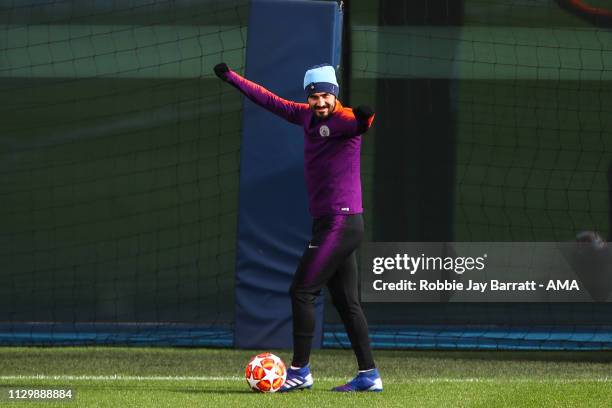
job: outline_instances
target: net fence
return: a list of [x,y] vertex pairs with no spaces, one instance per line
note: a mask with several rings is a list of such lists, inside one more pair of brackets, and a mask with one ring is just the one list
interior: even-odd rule
[[78,1],[1,1],[0,6],[0,88],[2,93],[0,135],[0,260],[3,285],[0,291],[0,316],[8,342],[25,327],[24,342],[47,338],[54,342],[149,342],[231,344],[233,319],[233,288],[242,100],[212,77],[212,66],[222,59],[243,70],[248,6],[247,1],[167,1],[135,0],[120,2]]
[[[472,0],[457,1],[425,0],[421,1],[350,1],[351,57],[351,104],[376,101],[377,123],[364,140],[363,177],[367,235],[371,241],[404,242],[553,242],[574,241],[581,231],[595,231],[605,238],[610,235],[612,141],[612,28],[607,13],[609,1],[508,0],[504,1]],[[538,349],[607,348],[611,347],[610,303],[403,303],[381,304],[365,304],[375,347],[470,348],[521,348]],[[331,305],[327,307],[325,345],[348,347],[348,343]]]
[[[212,67],[221,60],[243,73],[249,4],[247,0],[9,1],[0,1],[0,198],[0,328],[0,344],[153,344],[230,346],[233,338],[234,282],[242,98],[212,75]],[[437,0],[397,1],[347,0],[343,91],[348,105],[372,104],[377,110],[376,124],[364,139],[362,169],[367,240],[374,241],[572,241],[580,231],[595,231],[609,238],[612,167],[612,33],[606,0]],[[612,309],[608,303],[570,304],[366,304],[375,347],[597,349],[612,347],[610,320]],[[348,342],[331,305],[327,305],[324,345],[347,348]]]

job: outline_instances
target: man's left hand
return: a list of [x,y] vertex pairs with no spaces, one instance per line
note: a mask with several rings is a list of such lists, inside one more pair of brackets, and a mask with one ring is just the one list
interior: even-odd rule
[[356,118],[360,120],[367,120],[374,115],[374,111],[370,106],[366,105],[360,105],[353,110],[353,112]]

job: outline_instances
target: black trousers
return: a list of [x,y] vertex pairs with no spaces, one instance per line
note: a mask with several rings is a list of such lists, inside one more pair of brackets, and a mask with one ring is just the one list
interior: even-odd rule
[[343,322],[357,358],[359,369],[364,370],[374,368],[374,363],[369,341],[367,323],[358,298],[358,281],[356,251],[363,237],[363,219],[361,214],[354,215],[335,215],[318,218],[313,221],[312,238],[302,257],[293,280],[290,291],[292,303],[294,352],[292,365],[300,367],[308,364],[315,324],[315,302],[324,286],[328,287],[333,302]]

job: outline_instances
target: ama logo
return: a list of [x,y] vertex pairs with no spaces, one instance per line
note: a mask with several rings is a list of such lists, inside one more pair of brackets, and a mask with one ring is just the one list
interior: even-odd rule
[[551,290],[556,291],[563,290],[568,291],[575,290],[579,291],[580,288],[576,280],[549,280],[545,290]]

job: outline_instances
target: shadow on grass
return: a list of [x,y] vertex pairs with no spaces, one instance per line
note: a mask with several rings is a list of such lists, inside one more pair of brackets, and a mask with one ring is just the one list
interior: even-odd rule
[[203,389],[195,390],[191,389],[187,390],[174,388],[175,389],[168,389],[165,391],[177,393],[198,394],[229,394],[244,395],[244,394],[261,395],[258,393],[256,393],[249,390],[221,390]]

